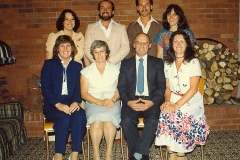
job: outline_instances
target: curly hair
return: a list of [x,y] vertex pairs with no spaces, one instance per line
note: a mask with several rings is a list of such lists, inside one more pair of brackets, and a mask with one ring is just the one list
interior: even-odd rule
[[70,9],[66,9],[62,11],[59,17],[56,22],[56,27],[58,31],[60,31],[64,29],[64,27],[63,23],[65,20],[65,13],[71,13],[74,18],[75,22],[75,26],[74,26],[73,30],[75,33],[80,26],[80,21],[78,17],[76,16],[75,12]]
[[180,29],[184,29],[189,28],[189,26],[187,22],[187,20],[184,14],[184,12],[179,5],[175,4],[170,4],[166,9],[166,10],[163,15],[162,18],[162,25],[164,29],[169,30],[170,28],[170,26],[167,19],[167,15],[172,11],[173,8],[174,10],[174,11],[179,18],[178,25],[178,30]]
[[58,58],[58,53],[59,53],[58,49],[61,44],[66,43],[70,43],[71,47],[71,56],[73,60],[77,52],[77,49],[74,42],[70,36],[65,35],[61,35],[56,39],[55,44],[53,48],[53,58]]
[[106,59],[108,59],[110,52],[110,50],[108,44],[104,41],[100,40],[96,40],[91,44],[90,51],[90,52],[93,57],[93,59],[95,59],[94,54],[94,50],[97,48],[104,47],[106,52]]
[[190,39],[190,38],[187,33],[181,30],[177,31],[176,31],[172,33],[169,41],[169,48],[167,52],[166,62],[169,64],[173,63],[174,62],[176,58],[175,56],[175,52],[173,46],[173,41],[175,36],[178,35],[183,35],[184,40],[185,40],[187,45],[185,50],[184,57],[184,61],[189,62],[194,58],[195,58],[195,51]]

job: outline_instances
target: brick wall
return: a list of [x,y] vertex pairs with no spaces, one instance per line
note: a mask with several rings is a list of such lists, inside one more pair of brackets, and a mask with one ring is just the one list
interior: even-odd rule
[[[75,11],[81,20],[81,26],[79,30],[83,33],[85,32],[87,24],[94,22],[98,20],[97,3],[100,1],[92,0],[69,0],[67,1],[61,0],[1,0],[0,7],[0,39],[10,45],[14,56],[17,60],[17,63],[13,65],[0,67],[0,76],[6,76],[7,82],[6,88],[11,92],[13,98],[17,99],[22,97],[27,94],[26,81],[27,77],[31,74],[41,75],[39,74],[45,58],[45,44],[49,33],[56,31],[55,24],[57,18],[62,10],[66,8],[69,8]],[[238,23],[239,19],[239,0],[170,0],[166,1],[154,0],[153,14],[154,18],[161,20],[162,14],[170,3],[178,3],[184,10],[190,26],[197,38],[213,38],[225,44],[233,52],[238,53],[238,47],[237,43],[238,39],[239,27]],[[113,0],[116,9],[114,18],[116,21],[126,25],[131,22],[137,19],[138,15],[135,7],[134,0]]]
[[[207,120],[207,122],[210,127],[210,131],[217,130],[239,130],[240,128],[240,106],[223,104],[221,105],[206,105],[205,108],[205,113]],[[29,112],[25,112],[24,116],[26,131],[27,129],[27,136],[30,137],[43,137],[44,133],[43,130],[43,116],[42,112],[37,113]]]

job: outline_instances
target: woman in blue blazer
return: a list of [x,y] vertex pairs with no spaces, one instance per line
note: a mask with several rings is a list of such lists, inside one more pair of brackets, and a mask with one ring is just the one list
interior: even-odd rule
[[71,155],[68,159],[74,160],[78,158],[78,153],[82,151],[81,143],[84,136],[85,131],[86,127],[86,121],[85,110],[81,109],[79,106],[82,100],[80,94],[80,72],[82,68],[82,64],[73,61],[74,55],[76,54],[77,50],[73,40],[69,36],[64,35],[57,37],[53,50],[53,58],[45,61],[41,73],[41,81],[42,93],[44,97],[43,113],[46,118],[54,123],[53,127],[55,132],[55,151],[54,160],[62,160],[63,154],[65,153],[69,130],[71,130],[72,138],[72,151]]

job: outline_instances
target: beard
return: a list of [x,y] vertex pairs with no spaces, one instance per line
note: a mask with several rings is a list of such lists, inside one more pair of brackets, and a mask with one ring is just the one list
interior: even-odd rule
[[102,20],[107,21],[111,19],[114,15],[112,13],[111,16],[108,12],[104,12],[100,15],[99,13],[99,16]]

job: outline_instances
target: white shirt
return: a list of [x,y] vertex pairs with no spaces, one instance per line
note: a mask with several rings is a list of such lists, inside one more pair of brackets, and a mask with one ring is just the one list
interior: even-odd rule
[[159,22],[157,21],[151,16],[151,18],[148,22],[145,28],[144,26],[139,16],[139,18],[138,18],[136,22],[140,23],[139,24],[142,28],[143,33],[147,34],[150,28],[151,24],[153,21],[157,23]]
[[[66,66],[63,66],[64,70],[63,68],[63,78],[62,87],[62,91],[61,95],[68,95],[67,80],[67,68],[69,64],[72,59],[72,57],[70,57],[69,61]],[[61,60],[62,65],[64,63],[61,57],[58,55]]]
[[107,38],[108,38],[111,32],[112,28],[112,24],[114,23],[118,25],[112,18],[111,21],[109,24],[108,28],[106,29],[102,24],[100,19],[96,25],[100,25],[100,26]]
[[[140,94],[137,90],[137,86],[136,87],[135,95],[142,96],[149,96],[148,84],[147,77],[147,55],[148,57],[147,53],[145,56],[141,57],[140,57],[136,55],[136,72],[137,72],[136,76],[138,77],[138,67],[140,62],[139,61],[140,58],[143,58],[144,76],[144,90],[142,94]],[[137,85],[137,82],[136,84]]]

